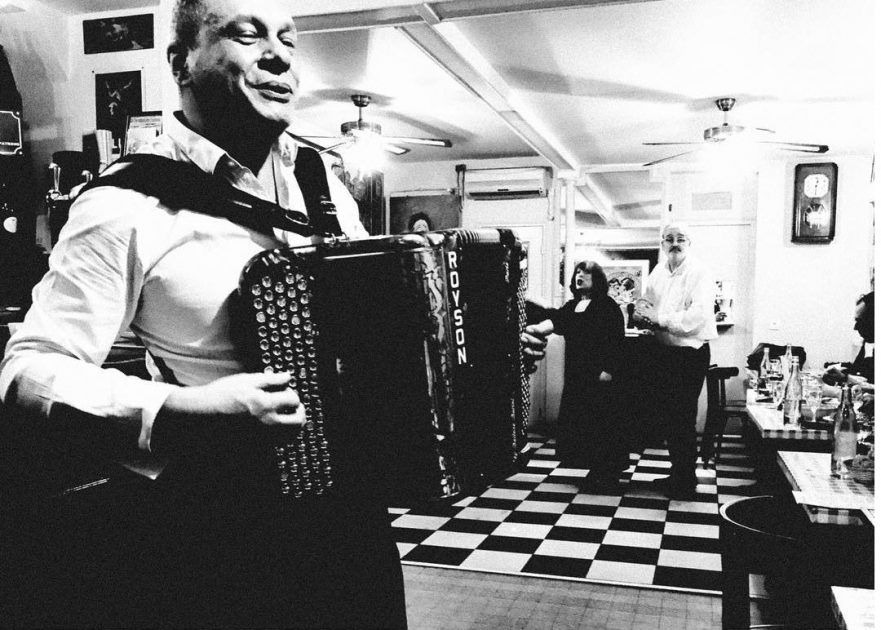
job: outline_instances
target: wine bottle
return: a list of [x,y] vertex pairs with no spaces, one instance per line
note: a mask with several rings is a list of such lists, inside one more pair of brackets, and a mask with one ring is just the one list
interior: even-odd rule
[[765,346],[762,360],[760,365],[756,388],[757,388],[757,393],[762,394],[767,394],[769,389],[768,376],[770,369],[770,347]]
[[781,370],[784,378],[786,378],[790,372],[792,365],[793,354],[792,351],[792,345],[787,343],[786,348],[784,355],[781,358]]
[[855,412],[853,407],[851,387],[845,384],[841,389],[841,397],[840,404],[836,413],[833,434],[833,448],[831,460],[831,472],[834,477],[847,478],[850,474],[848,466],[852,461],[856,454],[858,438],[858,432]]
[[792,360],[792,366],[785,390],[784,400],[783,421],[784,424],[799,424],[801,416],[802,390],[801,377],[799,367],[799,359],[796,355]]

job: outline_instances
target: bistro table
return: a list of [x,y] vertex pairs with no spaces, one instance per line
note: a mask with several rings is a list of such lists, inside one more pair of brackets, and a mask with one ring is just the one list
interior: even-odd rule
[[874,606],[875,593],[873,589],[854,588],[850,587],[831,586],[832,598],[832,608],[840,630],[875,630]]
[[823,429],[809,429],[797,424],[783,424],[783,412],[779,410],[771,403],[756,403],[754,390],[748,390],[747,395],[746,409],[753,428],[762,441],[771,441],[776,450],[784,450],[831,451],[831,432]]
[[831,462],[829,454],[793,451],[780,451],[778,455],[778,461],[781,469],[792,487],[795,501],[804,507],[811,521],[815,523],[838,524],[864,524],[867,520],[862,511],[874,509],[874,488],[849,479],[840,479],[832,476],[830,470]]

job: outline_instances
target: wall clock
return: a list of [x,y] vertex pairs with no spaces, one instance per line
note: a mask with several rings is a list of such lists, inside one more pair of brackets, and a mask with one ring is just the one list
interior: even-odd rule
[[813,243],[827,243],[833,240],[835,229],[837,182],[837,165],[833,163],[806,163],[795,166],[792,235],[792,242]]

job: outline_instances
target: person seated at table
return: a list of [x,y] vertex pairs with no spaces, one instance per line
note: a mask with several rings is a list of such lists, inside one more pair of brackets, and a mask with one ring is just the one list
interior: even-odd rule
[[546,311],[547,319],[535,325],[536,331],[546,334],[554,333],[562,335],[566,340],[564,384],[557,424],[556,451],[563,467],[589,468],[590,472],[585,482],[585,487],[600,487],[617,483],[619,475],[629,464],[621,422],[620,404],[619,362],[623,352],[624,320],[620,307],[609,295],[609,285],[603,269],[596,262],[582,261],[575,266],[569,288],[574,298],[559,308]]
[[863,340],[859,353],[851,363],[837,363],[827,366],[823,379],[827,385],[839,385],[845,382],[858,385],[864,390],[874,391],[874,290],[859,297],[856,303],[854,317],[854,328],[859,334]]

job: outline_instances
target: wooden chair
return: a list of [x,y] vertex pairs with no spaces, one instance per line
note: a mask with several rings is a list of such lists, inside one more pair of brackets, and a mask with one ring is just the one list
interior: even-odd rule
[[[789,498],[763,495],[738,499],[726,503],[720,509],[721,522],[720,537],[722,556],[722,630],[812,628],[826,628],[832,621],[828,595],[812,568],[811,551],[808,543],[806,517]],[[751,607],[749,577],[751,573],[765,575],[767,580],[773,578],[775,602],[780,604],[783,624],[751,625]]]
[[707,394],[707,405],[706,418],[701,447],[701,455],[704,469],[708,468],[711,461],[717,462],[720,455],[722,439],[729,419],[737,418],[745,422],[747,415],[744,401],[737,401],[729,402],[726,393],[726,380],[738,376],[739,372],[738,367],[720,367],[712,364],[708,369],[706,374]]

